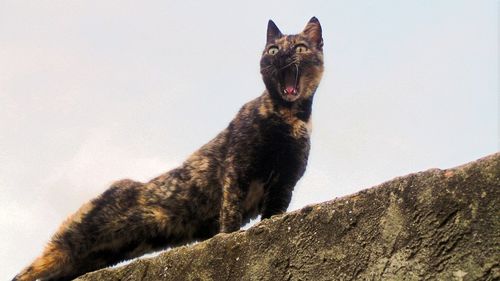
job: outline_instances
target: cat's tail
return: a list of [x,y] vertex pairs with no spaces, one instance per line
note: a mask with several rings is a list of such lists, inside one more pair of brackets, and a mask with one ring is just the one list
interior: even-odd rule
[[19,273],[12,281],[26,281],[45,280],[49,280],[57,276],[65,275],[66,272],[70,272],[72,268],[69,255],[62,249],[52,242],[50,242],[46,247],[41,256],[37,257],[34,262]]
[[[68,217],[59,227],[59,228],[51,240],[45,247],[41,255],[37,258],[28,266],[21,271],[12,281],[34,281],[39,280],[43,281],[48,280],[56,280],[60,281],[73,279],[69,277],[77,277],[74,273],[74,264],[72,257],[75,253],[75,249],[73,249],[67,244],[63,238],[64,234],[72,230],[75,230],[75,223],[79,222],[82,218],[92,207],[92,202],[88,202],[81,207],[78,211]],[[77,243],[81,241],[73,241]]]
[[80,209],[65,220],[45,248],[43,252],[34,262],[19,273],[12,281],[60,281],[71,280],[87,272],[107,266],[126,258],[128,253],[125,243],[137,242],[137,238],[131,230],[139,228],[145,224],[140,220],[131,220],[127,215],[127,211],[132,214],[140,213],[141,209],[138,202],[138,198],[142,184],[131,180],[122,180],[115,183],[103,194],[95,199],[84,204]]

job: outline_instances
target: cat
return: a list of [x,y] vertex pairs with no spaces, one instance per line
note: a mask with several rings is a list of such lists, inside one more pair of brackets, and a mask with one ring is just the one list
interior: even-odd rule
[[323,75],[323,43],[321,26],[317,18],[312,17],[300,34],[284,36],[272,20],[268,22],[266,45],[260,62],[260,70],[266,89],[262,95],[244,105],[227,128],[189,157],[182,165],[159,176],[146,183],[126,179],[114,183],[100,196],[85,204],[62,224],[40,256],[12,280],[18,281],[47,280],[70,280],[81,275],[149,252],[187,243],[207,239],[221,232],[226,233],[234,232],[251,219],[261,215],[261,220],[285,212],[290,202],[294,186],[305,172],[310,146],[311,113],[314,95]]

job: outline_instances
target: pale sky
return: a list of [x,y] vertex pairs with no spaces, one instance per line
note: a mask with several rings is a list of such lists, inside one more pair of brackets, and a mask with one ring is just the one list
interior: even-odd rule
[[8,280],[37,256],[63,219],[85,202],[103,192],[115,179],[130,178],[145,181],[178,165],[191,153],[213,137],[229,123],[241,105],[261,94],[264,88],[259,72],[260,53],[265,43],[267,21],[272,18],[284,33],[300,32],[310,17],[317,16],[323,26],[325,73],[314,102],[312,148],[307,172],[296,187],[290,210],[344,196],[406,174],[432,168],[450,168],[499,151],[498,50],[498,1],[245,1],[13,1],[0,0],[0,265],[0,280]]

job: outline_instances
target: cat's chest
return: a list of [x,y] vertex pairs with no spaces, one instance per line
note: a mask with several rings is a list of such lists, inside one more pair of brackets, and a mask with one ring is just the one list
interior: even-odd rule
[[[259,166],[268,168],[281,170],[281,168],[294,170],[301,169],[307,159],[310,147],[310,135],[312,128],[311,118],[306,122],[298,118],[291,118],[283,119],[281,118],[277,120],[271,120],[269,126],[265,126],[263,134],[264,138],[256,152],[260,156],[255,158],[259,162]],[[270,171],[266,170],[262,175],[267,176]]]
[[298,118],[292,118],[288,123],[291,129],[291,136],[296,139],[307,138],[309,138],[311,133],[312,133],[312,118],[311,118],[306,122]]

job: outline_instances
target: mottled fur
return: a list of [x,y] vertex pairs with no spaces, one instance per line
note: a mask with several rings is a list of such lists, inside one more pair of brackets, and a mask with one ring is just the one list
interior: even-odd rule
[[268,25],[267,42],[261,60],[261,73],[267,89],[262,95],[244,105],[226,129],[192,155],[179,167],[159,176],[146,183],[124,180],[115,183],[101,195],[83,206],[63,223],[45,249],[41,256],[13,279],[19,281],[38,280],[68,280],[87,272],[111,265],[123,260],[130,259],[151,251],[208,238],[218,233],[235,231],[251,219],[261,214],[263,219],[286,211],[289,204],[294,186],[305,172],[310,145],[311,110],[313,97],[323,72],[322,36],[319,21],[312,17],[303,32],[296,35],[283,35],[271,20]]

